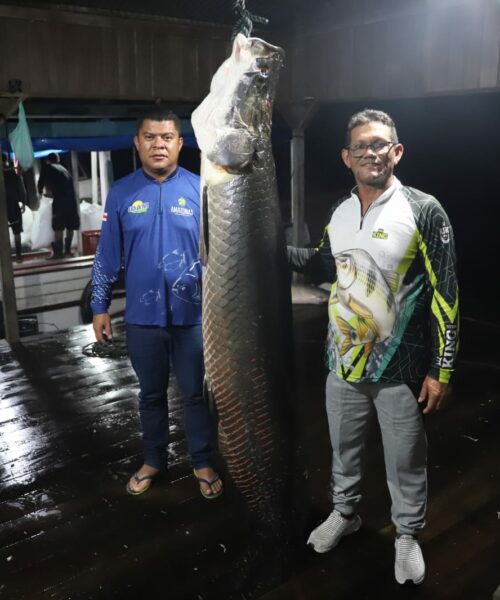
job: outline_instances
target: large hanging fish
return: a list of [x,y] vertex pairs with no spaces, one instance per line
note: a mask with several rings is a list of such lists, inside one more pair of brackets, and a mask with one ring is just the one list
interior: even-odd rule
[[289,278],[284,236],[278,201],[270,137],[273,100],[284,53],[281,49],[256,38],[247,38],[240,34],[235,39],[231,56],[220,67],[213,78],[209,95],[193,113],[192,124],[202,155],[202,228],[201,253],[205,268],[203,279],[203,325],[206,378],[219,415],[219,441],[232,478],[252,509],[271,522],[278,518],[280,500],[286,493],[293,456],[287,444],[292,441],[287,431],[292,415],[291,307]]

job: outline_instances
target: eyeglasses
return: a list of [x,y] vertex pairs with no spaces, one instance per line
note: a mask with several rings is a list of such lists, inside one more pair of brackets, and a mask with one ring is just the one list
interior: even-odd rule
[[351,154],[355,158],[362,158],[369,148],[376,154],[379,155],[387,154],[392,146],[396,145],[396,142],[381,141],[377,141],[369,144],[361,143],[355,144],[346,148]]

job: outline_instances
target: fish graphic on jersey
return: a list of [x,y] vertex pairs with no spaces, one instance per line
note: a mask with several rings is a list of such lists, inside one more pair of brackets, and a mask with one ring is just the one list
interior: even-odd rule
[[[331,314],[342,338],[339,352],[342,356],[349,352],[354,346],[364,345],[364,355],[368,356],[376,343],[382,342],[388,338],[393,331],[397,316],[395,295],[399,284],[399,275],[394,272],[382,271],[368,252],[362,249],[352,249],[334,255],[337,273],[337,280],[330,301]],[[351,312],[355,318],[354,325],[346,320],[350,317],[343,318],[335,308],[337,304]]]
[[172,293],[181,300],[188,303],[197,304],[201,303],[201,295],[202,295],[200,275],[201,264],[199,258],[190,264],[186,269],[184,269],[172,286]]

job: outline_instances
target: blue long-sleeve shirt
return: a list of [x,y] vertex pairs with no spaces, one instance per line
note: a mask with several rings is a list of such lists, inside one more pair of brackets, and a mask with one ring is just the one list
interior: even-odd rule
[[106,313],[111,302],[111,286],[117,280],[122,264],[125,269],[126,302],[125,321],[132,324],[165,326],[170,325],[192,325],[201,323],[201,265],[199,259],[199,238],[200,220],[199,177],[179,166],[174,173],[161,183],[148,176],[142,168],[116,182],[110,191],[106,203],[100,238],[93,267],[91,308],[94,314]]

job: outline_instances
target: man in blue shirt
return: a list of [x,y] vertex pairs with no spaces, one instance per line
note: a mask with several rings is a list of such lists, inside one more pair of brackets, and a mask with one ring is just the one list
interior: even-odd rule
[[128,482],[127,491],[134,496],[149,489],[152,480],[166,464],[166,450],[168,442],[168,414],[167,391],[171,364],[184,400],[185,431],[194,470],[203,497],[216,498],[222,491],[222,482],[211,466],[213,447],[213,426],[209,412],[203,400],[203,352],[201,326],[201,266],[198,255],[200,220],[199,177],[177,165],[182,143],[179,118],[171,112],[156,109],[140,118],[134,142],[143,167],[117,181],[110,191],[106,203],[99,245],[97,249],[92,278],[92,297],[93,325],[97,341],[104,344],[113,337],[108,309],[111,301],[111,286],[117,280],[120,269],[124,264],[126,287],[126,305],[125,318],[129,356],[140,383],[139,408],[143,434],[144,463]]

